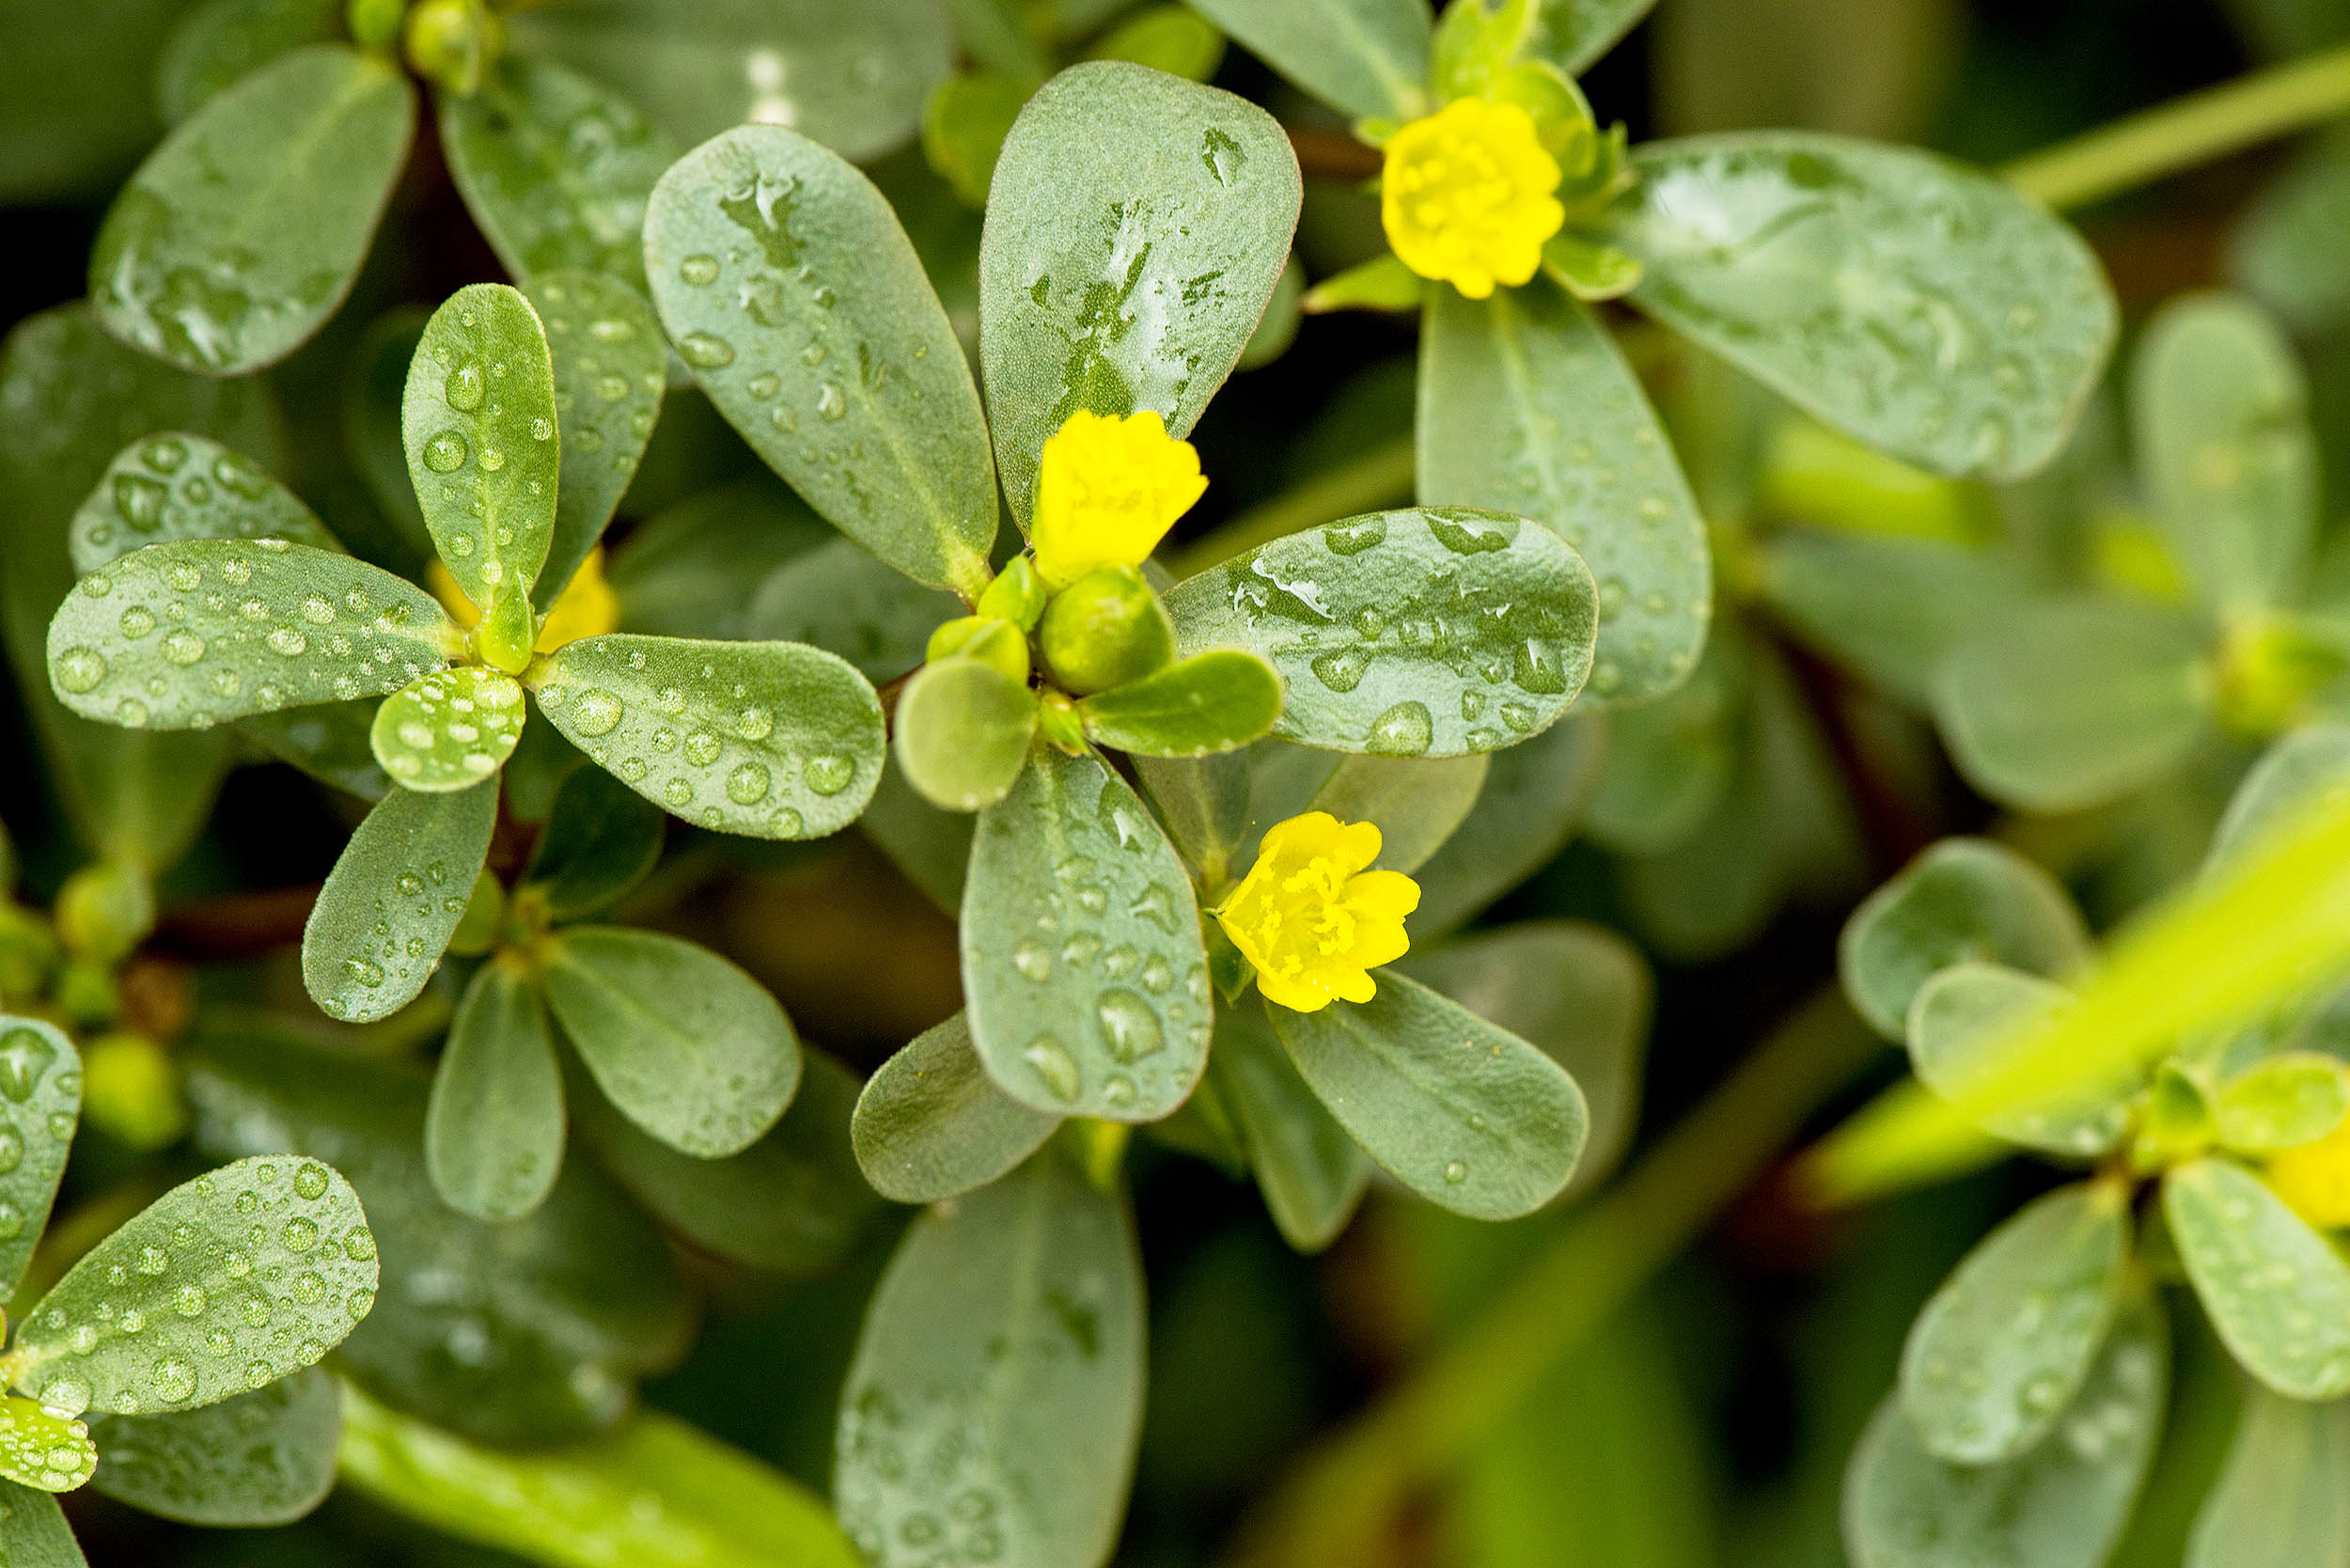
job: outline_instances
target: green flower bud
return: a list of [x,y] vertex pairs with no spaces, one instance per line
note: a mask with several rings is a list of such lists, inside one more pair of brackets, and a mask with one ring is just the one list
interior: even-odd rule
[[1009,620],[1025,633],[1033,631],[1044,609],[1048,592],[1038,574],[1032,557],[1024,555],[1014,558],[981,594],[976,607],[979,614]]
[[404,31],[405,55],[412,68],[424,78],[462,96],[475,93],[504,44],[504,24],[478,0],[422,0],[407,13]]
[[484,664],[510,675],[521,675],[530,664],[539,626],[526,590],[518,584],[508,584],[494,591],[489,610],[472,631],[472,642],[477,654]]
[[354,41],[363,49],[373,51],[390,50],[399,40],[406,0],[349,0],[346,10],[346,24]]
[[1107,565],[1084,573],[1050,601],[1041,623],[1040,643],[1048,670],[1059,686],[1083,697],[1129,683],[1169,665],[1174,657],[1174,629],[1168,614],[1137,568]]
[[55,916],[59,935],[71,954],[99,964],[112,964],[125,956],[152,930],[155,915],[152,888],[144,872],[123,864],[104,863],[85,867],[69,878],[58,895]]
[[80,959],[70,959],[58,974],[55,993],[55,1005],[69,1022],[80,1028],[112,1023],[120,1013],[120,996],[112,966]]
[[1082,755],[1087,749],[1082,718],[1073,700],[1064,693],[1048,689],[1040,694],[1038,729],[1043,739],[1057,749],[1070,756]]
[[58,943],[49,921],[33,911],[0,899],[0,1008],[18,1008],[45,993],[50,974],[59,956]]
[[84,1120],[134,1149],[155,1150],[174,1142],[185,1130],[189,1120],[176,1062],[157,1043],[134,1033],[118,1032],[102,1036],[82,1047],[84,1080],[82,1113]]
[[926,648],[926,662],[933,662],[958,654],[974,658],[996,668],[1015,682],[1026,685],[1030,670],[1027,643],[1020,628],[1006,619],[983,612],[948,621],[934,630]]

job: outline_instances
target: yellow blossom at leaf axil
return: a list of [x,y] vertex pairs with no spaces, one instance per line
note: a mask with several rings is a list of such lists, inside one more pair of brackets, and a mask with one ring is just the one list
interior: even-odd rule
[[[619,621],[619,600],[603,572],[603,549],[601,543],[591,549],[541,620],[533,651],[546,655],[572,642],[615,631]],[[446,566],[436,557],[428,564],[426,585],[459,624],[469,630],[478,623],[482,613],[464,593]]]
[[2280,1152],[2268,1162],[2265,1172],[2268,1184],[2288,1206],[2311,1225],[2321,1230],[2350,1229],[2350,1121],[2346,1121],[2327,1136],[2311,1143]]
[[1152,409],[1117,418],[1081,411],[1072,415],[1042,446],[1033,530],[1036,568],[1046,585],[1058,590],[1097,566],[1140,566],[1177,520],[1199,498],[1206,487],[1196,449],[1167,433],[1162,415]]
[[1345,823],[1318,810],[1287,820],[1266,832],[1255,865],[1215,915],[1220,926],[1255,968],[1259,989],[1267,1000],[1301,1012],[1320,1011],[1334,1000],[1369,1001],[1377,990],[1368,970],[1402,957],[1410,946],[1402,922],[1419,903],[1418,885],[1400,871],[1368,870],[1382,848],[1382,834],[1372,823]]
[[1465,297],[1488,298],[1496,283],[1517,286],[1528,283],[1541,262],[1542,247],[1563,225],[1566,211],[1554,195],[1562,180],[1559,164],[1542,145],[1533,117],[1518,104],[1465,98],[1399,130],[1386,144],[1382,191],[1382,224],[1396,256],[1423,277],[1451,283]]

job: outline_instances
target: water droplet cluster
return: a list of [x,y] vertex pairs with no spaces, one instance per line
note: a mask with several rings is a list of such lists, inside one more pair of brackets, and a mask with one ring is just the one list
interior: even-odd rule
[[45,1027],[13,1022],[0,1028],[0,1258],[20,1265],[39,1239],[76,1129],[82,1080],[78,1063],[63,1035]]
[[371,737],[377,760],[394,778],[410,789],[443,790],[467,788],[494,773],[513,752],[526,715],[522,686],[509,676],[482,666],[467,666],[431,673],[385,699],[373,721]]
[[131,550],[165,540],[197,538],[243,539],[274,538],[328,548],[334,541],[307,510],[246,457],[204,437],[167,432],[135,441],[111,462],[105,477],[70,522],[70,547],[77,572],[97,571]]

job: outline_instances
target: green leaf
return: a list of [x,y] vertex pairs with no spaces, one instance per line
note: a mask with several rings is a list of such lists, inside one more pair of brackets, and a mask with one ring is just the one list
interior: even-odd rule
[[931,168],[946,180],[964,206],[983,209],[1003,141],[1033,89],[1033,79],[1010,77],[987,69],[958,73],[939,84],[925,105],[921,130],[922,149]]
[[2308,725],[2282,737],[2247,773],[2232,797],[2214,835],[2205,861],[2206,875],[2215,868],[2240,858],[2268,834],[2290,825],[2296,815],[2350,784],[2350,726],[2331,722]]
[[856,169],[813,140],[777,125],[752,125],[733,130],[695,149],[662,177],[647,211],[645,256],[653,297],[673,341],[715,407],[765,462],[841,531],[919,583],[975,594],[989,579],[986,557],[999,516],[979,399],[949,321],[886,198]]
[[776,1124],[742,1152],[715,1160],[682,1153],[639,1131],[591,1092],[574,1096],[583,1131],[617,1179],[660,1217],[697,1247],[753,1267],[793,1274],[817,1275],[835,1269],[860,1241],[881,1204],[860,1174],[848,1135],[858,1085],[849,1072],[820,1052],[808,1052],[799,1090]]
[[[1966,960],[1943,966],[1919,986],[1909,1006],[1905,1034],[1913,1067],[1920,1082],[1945,1098],[1965,1099],[1988,1069],[1987,1048],[2023,1018],[2062,1011],[2071,1002],[2066,989],[2035,976],[1997,964]],[[2128,1098],[2138,1085],[2135,1075],[2096,1088],[2077,1089],[2056,1102],[2010,1105],[1982,1117],[1979,1125],[1998,1137],[2057,1155],[2084,1160],[2108,1151],[2121,1135],[2128,1119]]]
[[2044,812],[2098,804],[2163,775],[2209,732],[2212,700],[2205,641],[2196,627],[2173,611],[2118,598],[2080,595],[2020,604],[1979,629],[1946,658],[1935,680],[1935,711],[1954,759],[1972,784],[2000,801]]
[[1594,313],[1545,280],[1471,302],[1450,288],[1431,290],[1424,317],[1417,443],[1418,496],[1424,505],[1478,507],[1535,517],[1581,553],[1597,583],[1600,622],[1590,695],[1609,701],[1640,702],[1670,689],[1688,677],[1706,636],[1712,611],[1711,557],[1703,523],[1669,443],[1637,377]]
[[2222,617],[2271,607],[2294,595],[2307,568],[2318,517],[2319,456],[2310,420],[2308,385],[2291,346],[2267,314],[2242,297],[2208,292],[2173,301],[2149,325],[2133,367],[2130,400],[2134,443],[2142,487],[2199,601]]
[[178,127],[144,163],[108,212],[93,248],[87,280],[93,308],[105,328],[125,342],[184,368],[211,374],[246,373],[281,360],[314,334],[348,293],[408,150],[415,116],[415,93],[392,64],[337,45],[301,48],[245,76]]
[[541,999],[534,980],[515,964],[496,958],[479,967],[457,1010],[432,1085],[424,1129],[424,1157],[433,1187],[450,1207],[476,1219],[499,1222],[526,1215],[544,1201],[562,1167],[566,1121],[561,1074]]
[[164,123],[176,125],[257,69],[303,45],[331,41],[338,36],[343,8],[334,0],[208,0],[186,10],[171,32],[155,65],[156,97]]
[[2163,1210],[2186,1269],[2221,1341],[2243,1368],[2280,1395],[2301,1400],[2333,1400],[2350,1392],[2350,1264],[2252,1173],[2226,1160],[2208,1158],[2175,1168],[2163,1181]]
[[342,1402],[335,1380],[317,1369],[305,1369],[288,1377],[195,1412],[110,1418],[98,1430],[102,1457],[93,1483],[97,1491],[142,1511],[184,1523],[214,1527],[250,1528],[289,1523],[311,1512],[334,1485]]
[[2107,1560],[2127,1522],[2156,1447],[2169,1379],[2168,1332],[2155,1297],[2140,1289],[2120,1309],[2097,1364],[2063,1419],[2037,1446],[2012,1460],[1984,1466],[1957,1465],[1935,1457],[1920,1444],[1896,1396],[1884,1400],[1853,1455],[1843,1491],[1843,1533],[1853,1568],[2094,1568]]
[[2332,246],[2350,210],[2350,143],[2338,133],[2318,139],[2280,175],[2266,181],[2233,231],[2229,246],[2229,273],[2247,290],[2283,316],[2299,333],[2319,337],[2350,317],[2350,277],[2345,277]]
[[522,289],[542,321],[551,353],[560,444],[559,478],[548,552],[533,591],[533,602],[542,612],[556,601],[601,538],[635,473],[660,411],[666,373],[661,325],[634,288],[595,273],[569,270],[540,273]]
[[401,433],[409,474],[438,554],[467,598],[488,613],[496,598],[529,592],[546,558],[555,520],[560,462],[555,384],[548,341],[536,311],[522,293],[504,284],[475,284],[460,290],[431,314],[411,364],[401,402]]
[[1346,756],[1315,793],[1308,809],[1324,811],[1344,822],[1371,822],[1380,829],[1383,841],[1376,864],[1383,869],[1408,873],[1416,870],[1445,843],[1474,806],[1492,764],[1489,754],[1474,754],[1465,757],[1429,760],[1364,756]]
[[913,133],[929,89],[949,68],[950,35],[939,8],[929,0],[865,0],[848,8],[821,0],[571,0],[559,7],[516,14],[509,21],[516,53],[556,58],[620,91],[681,145],[691,147],[747,121],[791,125],[850,159],[865,160],[885,151]]
[[1680,685],[1653,701],[1608,713],[1606,767],[1590,804],[1590,829],[1595,842],[1621,855],[1656,855],[1681,847],[1744,804],[1733,787],[1742,768],[1751,768],[1752,733],[1756,721],[1755,683],[1748,640],[1736,628],[1727,626],[1703,648],[1694,671]]
[[0,1012],[0,1162],[7,1167],[0,1174],[0,1293],[12,1296],[24,1277],[47,1221],[78,1121],[81,1088],[81,1060],[69,1037],[51,1022]]
[[1039,715],[1035,692],[995,666],[970,655],[952,655],[923,666],[901,690],[895,713],[894,754],[902,776],[924,799],[950,811],[973,811],[994,806],[1009,792],[1026,769]]
[[1251,770],[1246,756],[1219,753],[1197,759],[1135,758],[1136,777],[1172,843],[1200,870],[1203,886],[1219,888],[1228,882],[1234,851],[1248,838]]
[[1246,348],[1287,261],[1303,192],[1295,157],[1273,118],[1243,99],[1131,64],[1104,60],[1068,69],[1037,91],[1013,127],[997,165],[979,257],[980,353],[998,471],[1015,518],[1027,526],[1042,445],[1077,410],[1121,416],[1148,408],[1161,413],[1170,435],[1186,436]]
[[886,770],[871,804],[857,824],[890,862],[941,911],[952,917],[960,906],[976,824],[973,814],[939,808],[919,795],[906,779],[902,769]]
[[1251,1172],[1277,1228],[1294,1249],[1311,1254],[1328,1247],[1354,1216],[1373,1171],[1371,1160],[1316,1096],[1282,1047],[1261,998],[1246,996],[1218,1015],[1208,1076],[1237,1121]]
[[558,1022],[605,1095],[633,1121],[672,1147],[705,1159],[739,1153],[775,1124],[799,1086],[802,1055],[790,1021],[771,996],[740,968],[697,944],[662,933],[608,927],[572,928],[550,939],[543,968],[547,998]]
[[1204,1067],[1213,1025],[1206,963],[1192,885],[1176,854],[1133,790],[1098,760],[1039,749],[1006,798],[982,812],[973,846],[960,937],[968,1029],[990,1075],[1011,1097],[1048,1114],[1147,1122],[1167,1115],[1186,1099]]
[[2100,374],[2117,331],[2117,307],[2099,263],[2072,229],[1994,178],[1923,151],[1821,134],[1772,131],[1652,142],[1632,151],[1638,183],[1613,212],[1603,237],[1646,265],[1630,302],[1830,424],[1874,447],[1944,474],[2015,479],[2045,464],[2069,434]]
[[857,1099],[850,1130],[857,1161],[870,1184],[885,1197],[902,1203],[929,1203],[954,1197],[994,1181],[1032,1154],[1060,1123],[1058,1118],[1030,1108],[995,1087],[975,1053],[964,1016],[960,1012],[921,1034],[884,1062],[867,1082]]
[[879,778],[885,742],[880,704],[871,685],[846,662],[820,650],[796,644],[720,642],[622,634],[574,640],[543,660],[534,677],[540,711],[567,739],[641,794],[698,825],[753,837],[790,839],[825,836],[848,824],[861,812]]
[[1269,1008],[1277,1031],[1298,1071],[1331,1112],[1370,1155],[1405,1185],[1441,1206],[1477,1218],[1502,1219],[1528,1214],[1557,1195],[1572,1176],[1586,1141],[1589,1121],[1583,1094],[1572,1077],[1545,1054],[1518,1036],[1479,1017],[1414,980],[1387,969],[1377,976],[1377,995],[1367,1004],[1335,1003],[1312,1014]]
[[[780,481],[761,471],[747,478],[694,494],[639,525],[613,550],[606,575],[620,602],[623,630],[679,636],[746,637],[747,611],[760,584],[782,564],[836,538],[834,531]],[[706,400],[672,400],[671,410],[706,404]],[[714,416],[707,416],[707,427],[714,432],[724,429]]]
[[153,142],[163,130],[154,114],[153,68],[158,54],[186,9],[180,0],[129,0],[104,12],[105,25],[93,25],[90,13],[58,8],[34,8],[10,14],[10,49],[0,59],[0,204],[20,207],[103,195]]
[[2225,1082],[2212,1101],[2218,1141],[2230,1150],[2251,1154],[2270,1153],[2313,1142],[2331,1134],[2350,1112],[2350,1070],[2335,1058],[2312,1051],[2291,1051],[2263,1060]]
[[248,459],[204,436],[167,431],[134,442],[118,453],[70,525],[70,546],[76,573],[98,572],[134,548],[166,540],[273,538],[337,553],[342,548],[306,506]]
[[501,59],[476,94],[438,93],[441,141],[458,190],[509,275],[526,281],[558,269],[582,269],[641,289],[643,280],[641,236],[646,202],[656,180],[678,156],[678,149],[624,96],[550,59],[524,55]]
[[2350,1559],[2350,1402],[2317,1403],[2280,1397],[2257,1386],[2248,1388],[2224,1468],[2198,1513],[2186,1548],[2186,1568],[2330,1568]]
[[243,717],[237,723],[238,732],[268,753],[320,780],[367,801],[380,801],[392,788],[391,780],[375,760],[370,736],[376,704],[363,698],[348,702],[333,702]]
[[462,917],[477,875],[484,863],[496,821],[498,786],[494,778],[459,792],[429,792],[395,789],[362,820],[331,871],[306,923],[302,951],[305,987],[325,1013],[347,1022],[367,1022],[390,1015],[415,998],[431,977]]
[[1851,668],[1889,695],[1920,709],[1930,703],[1935,671],[1945,655],[1973,630],[2030,592],[2029,574],[2010,556],[1931,541],[1798,529],[1777,536],[1762,557],[1762,589],[1769,604],[1807,643]]
[[1902,1362],[1900,1401],[1919,1442],[1935,1456],[1956,1464],[1982,1466],[2015,1459],[2045,1436],[2088,1379],[2118,1304],[2127,1262],[2129,1227],[2125,1189],[2111,1185],[2078,1184],[2044,1196],[2008,1220],[1973,1250],[1928,1303],[1910,1330]]
[[1166,597],[1183,651],[1236,645],[1266,656],[1285,682],[1286,702],[1273,734],[1309,746],[1387,755],[1447,757],[1501,746],[1545,729],[1571,704],[1590,671],[1597,619],[1595,589],[1583,561],[1548,530],[1513,517],[1459,509],[1402,509],[1360,516],[1271,541],[1177,585]]
[[358,1198],[344,1177],[315,1160],[258,1157],[239,1161],[176,1186],[88,1250],[24,1318],[13,1349],[16,1386],[54,1411],[73,1415],[87,1410],[122,1415],[198,1408],[261,1387],[313,1364],[346,1337],[372,1308],[378,1280],[377,1250]]
[[428,674],[383,701],[371,725],[370,743],[377,760],[396,783],[414,791],[443,792],[467,790],[495,775],[519,742],[525,713],[523,689],[513,678],[496,669],[469,665]]
[[372,550],[362,552],[377,564],[412,578],[420,578],[435,553],[407,468],[400,429],[401,405],[408,370],[431,311],[417,305],[393,309],[369,323],[350,352],[339,398],[344,454],[363,481],[383,525]]
[[12,1568],[87,1568],[86,1561],[59,1506],[50,1495],[0,1481],[0,1554]]
[[1087,697],[1076,704],[1088,738],[1099,745],[1141,756],[1190,758],[1238,749],[1270,731],[1281,713],[1283,691],[1280,679],[1265,660],[1253,652],[1226,649],[1192,654],[1137,681]]
[[98,1456],[86,1423],[66,1415],[52,1413],[31,1399],[12,1396],[0,1400],[0,1475],[9,1482],[49,1493],[76,1489],[90,1480]]
[[870,680],[880,682],[898,679],[923,663],[929,636],[937,626],[966,612],[954,595],[919,587],[852,540],[833,539],[787,561],[766,575],[750,603],[744,631],[754,638],[809,643],[846,658]]
[[1914,996],[1935,973],[1958,962],[1982,959],[2044,977],[2061,979],[2087,964],[2092,951],[2087,928],[2069,893],[2035,863],[1993,840],[1954,837],[1932,845],[1865,901],[1847,921],[1839,944],[1840,969],[1845,992],[1863,1017],[1888,1039],[1904,1039]]
[[1422,940],[1458,926],[1524,881],[1559,854],[1583,820],[1606,762],[1607,731],[1600,719],[1570,716],[1539,735],[1493,755],[1482,788],[1468,814],[1416,874],[1422,895],[1411,923]]
[[561,780],[524,879],[544,891],[550,915],[558,921],[581,918],[609,906],[650,872],[662,852],[666,816],[601,769],[577,766]]
[[1091,1568],[1105,1560],[1117,1537],[1139,1434],[1143,1388],[1143,1285],[1131,1220],[1121,1200],[1094,1187],[1049,1152],[998,1182],[916,1218],[873,1295],[843,1393],[833,1489],[840,1521],[873,1568],[906,1568],[934,1561],[942,1546],[966,1561],[998,1560],[1030,1568]]
[[1414,118],[1427,110],[1431,25],[1426,0],[1189,0],[1195,8],[1283,75],[1351,118],[1372,117]]

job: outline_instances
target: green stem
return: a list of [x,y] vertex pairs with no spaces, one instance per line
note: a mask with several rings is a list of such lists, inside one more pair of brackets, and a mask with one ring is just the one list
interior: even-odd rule
[[1345,463],[1319,475],[1235,517],[1210,533],[1172,553],[1167,564],[1180,581],[1255,546],[1311,526],[1410,499],[1415,471],[1415,451],[1413,438],[1405,437],[1373,448]]
[[2227,154],[2350,114],[2350,45],[2272,67],[2112,123],[2008,165],[2001,172],[2019,190],[2054,210],[2076,209]]
[[1823,1101],[1882,1048],[1830,986],[1814,995],[1632,1171],[1579,1214],[1512,1283],[1433,1358],[1313,1451],[1246,1525],[1229,1568],[1348,1568],[1382,1559],[1378,1547],[1413,1493],[1443,1477],[1506,1418],[1548,1367],[1580,1342],[1684,1247],[1708,1219],[1763,1171]]

